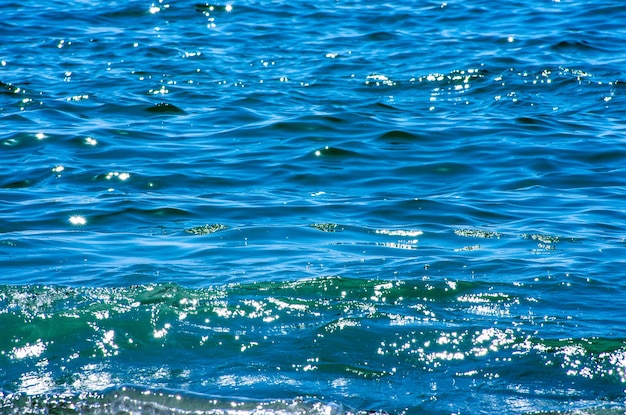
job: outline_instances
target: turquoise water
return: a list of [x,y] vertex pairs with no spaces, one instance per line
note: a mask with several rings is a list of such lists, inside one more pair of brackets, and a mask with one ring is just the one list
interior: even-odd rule
[[359,1],[288,2],[74,1],[0,2],[0,326],[0,413],[5,414],[450,414],[622,414],[626,412],[626,210],[626,132],[625,121],[626,7],[617,1],[449,2],[417,1],[378,4]]

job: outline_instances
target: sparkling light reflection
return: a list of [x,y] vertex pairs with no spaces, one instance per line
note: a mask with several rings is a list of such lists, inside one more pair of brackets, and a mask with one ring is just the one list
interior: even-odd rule
[[419,230],[400,230],[402,229],[395,230],[381,229],[374,231],[378,234],[381,234],[393,236],[397,236],[414,237],[419,236],[423,234],[423,232]]
[[110,172],[104,177],[108,180],[110,180],[115,177],[122,181],[124,181],[130,178],[130,174],[126,172]]
[[14,348],[11,353],[11,357],[15,359],[23,359],[29,357],[39,357],[46,350],[46,346],[40,339],[36,343],[32,344],[27,344],[21,347]]
[[55,385],[53,377],[50,372],[32,371],[21,374],[20,379],[19,392],[29,395],[37,395],[44,394],[50,391]]
[[113,386],[115,383],[110,373],[107,371],[105,366],[97,364],[87,364],[80,369],[80,370],[75,373],[76,379],[73,381],[72,386],[77,389],[96,390],[101,390],[105,388]]
[[366,77],[365,85],[373,85],[378,86],[383,85],[388,86],[392,86],[396,85],[396,83],[386,76],[381,74],[371,74]]
[[87,222],[84,216],[74,215],[69,218],[69,222],[73,225],[86,225]]

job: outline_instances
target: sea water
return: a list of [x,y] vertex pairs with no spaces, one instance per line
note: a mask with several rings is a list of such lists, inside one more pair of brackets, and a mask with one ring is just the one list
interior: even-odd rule
[[626,7],[622,1],[559,0],[507,1],[239,1],[220,3],[181,0],[25,1],[3,0],[0,7],[0,414],[423,414],[621,414],[625,412],[626,364]]

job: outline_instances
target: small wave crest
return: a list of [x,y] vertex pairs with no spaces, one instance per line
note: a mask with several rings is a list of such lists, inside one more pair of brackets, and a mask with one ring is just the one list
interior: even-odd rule
[[122,386],[99,393],[92,393],[76,395],[51,395],[31,396],[0,392],[0,403],[4,414],[70,414],[93,415],[123,414],[128,415],[181,415],[185,414],[206,415],[348,415],[382,414],[385,412],[361,411],[354,412],[337,403],[326,403],[319,401],[310,401],[299,398],[291,400],[248,400],[237,398],[216,397],[205,395],[184,393],[179,391],[146,389],[135,386]]

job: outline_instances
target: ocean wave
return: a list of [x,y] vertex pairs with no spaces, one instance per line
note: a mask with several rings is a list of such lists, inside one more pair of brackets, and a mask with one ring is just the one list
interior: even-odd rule
[[[0,254],[3,273],[0,277],[0,383],[7,412],[178,413],[201,411],[252,413],[357,413],[383,409],[392,413],[610,413],[623,410],[624,352],[622,299],[626,219],[624,212],[624,101],[623,4],[557,1],[536,5],[429,1],[382,5],[357,1],[302,3],[257,0],[245,4],[172,1],[0,3],[0,125]],[[214,395],[252,404],[229,408],[229,399],[206,409]]]

